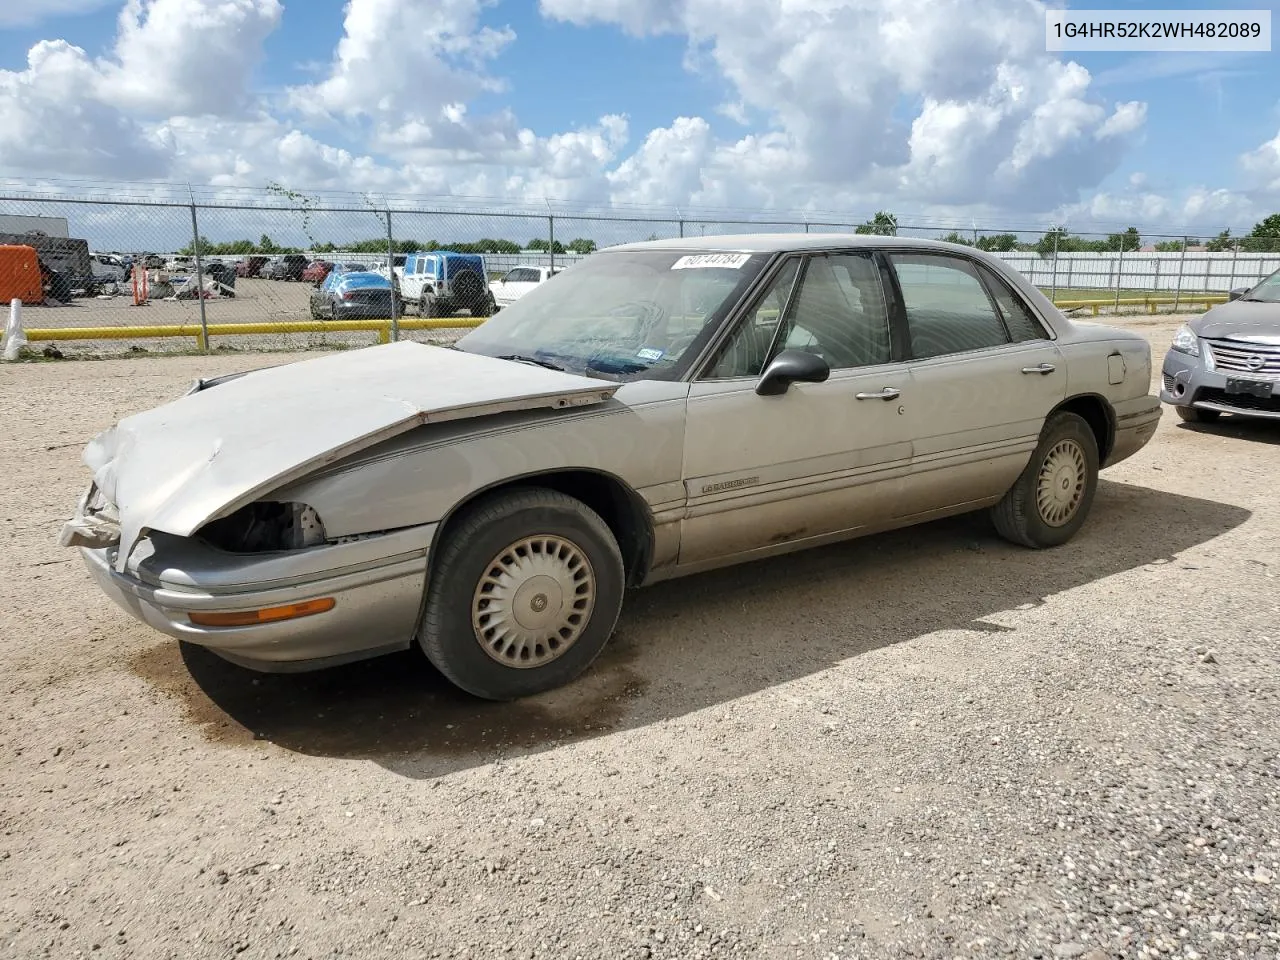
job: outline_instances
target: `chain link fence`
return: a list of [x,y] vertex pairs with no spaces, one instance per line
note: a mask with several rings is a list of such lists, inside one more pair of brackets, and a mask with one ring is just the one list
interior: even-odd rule
[[[612,211],[604,213],[495,206],[449,209],[409,198],[375,200],[351,195],[312,197],[278,189],[176,199],[156,190],[151,196],[114,196],[102,190],[38,193],[12,190],[0,198],[0,300],[23,299],[25,328],[66,331],[46,351],[95,354],[188,351],[260,351],[351,347],[394,338],[447,343],[482,321],[491,308],[463,308],[441,315],[419,296],[406,297],[399,273],[410,253],[449,250],[482,255],[488,283],[499,283],[510,270],[529,266],[563,268],[605,247],[635,241],[762,232],[801,233],[883,233],[961,242],[996,252],[1070,311],[1073,301],[1105,301],[1107,310],[1169,310],[1204,309],[1190,299],[1250,285],[1280,268],[1280,240],[1214,238],[1206,243],[1191,237],[986,229],[961,232],[941,224],[897,224],[890,216],[781,220],[749,215],[722,218]],[[337,277],[359,274],[387,292],[354,310],[335,309]]]

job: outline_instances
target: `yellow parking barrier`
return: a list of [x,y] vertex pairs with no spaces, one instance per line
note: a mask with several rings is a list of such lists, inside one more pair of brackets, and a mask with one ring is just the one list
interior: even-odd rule
[[1060,309],[1072,309],[1091,308],[1092,315],[1098,316],[1100,307],[1133,306],[1147,305],[1149,314],[1156,314],[1159,305],[1204,305],[1206,309],[1214,304],[1227,302],[1227,295],[1211,295],[1179,296],[1155,296],[1132,298],[1119,298],[1111,297],[1094,299],[1060,300],[1052,301]]
[[[195,339],[198,348],[205,349],[204,332],[198,324],[173,325],[77,327],[27,329],[26,334],[28,341],[110,340],[119,339],[190,337]],[[365,331],[376,332],[380,343],[390,343],[391,320],[374,319],[370,320],[293,321],[208,324],[207,331],[210,336],[216,336]],[[473,328],[482,324],[486,318],[459,317],[455,318],[401,318],[397,321],[400,330],[449,329]]]

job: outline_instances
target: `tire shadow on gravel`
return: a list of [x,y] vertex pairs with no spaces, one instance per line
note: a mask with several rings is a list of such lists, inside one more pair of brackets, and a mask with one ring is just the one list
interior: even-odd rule
[[588,672],[566,688],[505,705],[472,699],[446,682],[416,650],[307,674],[265,675],[231,665],[200,647],[166,642],[135,657],[134,671],[182,703],[186,717],[211,741],[247,744],[259,739],[307,755],[369,759],[404,777],[426,778],[688,714],[806,676],[875,649],[944,630],[1017,633],[982,620],[1125,571],[1177,562],[1178,554],[1230,531],[1249,519],[1250,511],[1229,505],[1102,479],[1090,519],[1076,539],[1056,550],[1036,551],[1015,547],[996,537],[985,514],[968,515],[630,591],[616,635]]

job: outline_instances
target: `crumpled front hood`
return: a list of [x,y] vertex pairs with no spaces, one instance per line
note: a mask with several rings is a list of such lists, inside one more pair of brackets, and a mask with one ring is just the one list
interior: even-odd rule
[[1269,303],[1237,300],[1215,306],[1201,316],[1191,321],[1189,325],[1198,336],[1214,339],[1229,339],[1250,340],[1261,343],[1280,343],[1280,303]]
[[97,486],[119,516],[120,542],[116,568],[123,571],[130,551],[144,530],[156,530],[187,537],[211,520],[226,515],[278,487],[372,445],[423,424],[525,409],[574,407],[605,402],[618,390],[618,384],[460,351],[403,341],[255,371],[128,418],[94,438],[83,453]]

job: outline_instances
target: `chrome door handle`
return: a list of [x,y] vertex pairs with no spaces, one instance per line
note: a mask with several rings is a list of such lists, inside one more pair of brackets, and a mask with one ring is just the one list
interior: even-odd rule
[[897,388],[887,387],[877,392],[858,393],[855,395],[857,400],[865,400],[878,399],[886,401],[893,400],[900,396],[900,392]]
[[1024,374],[1037,374],[1046,375],[1052,372],[1056,369],[1055,365],[1050,363],[1045,362],[1034,366],[1024,367],[1021,372]]

